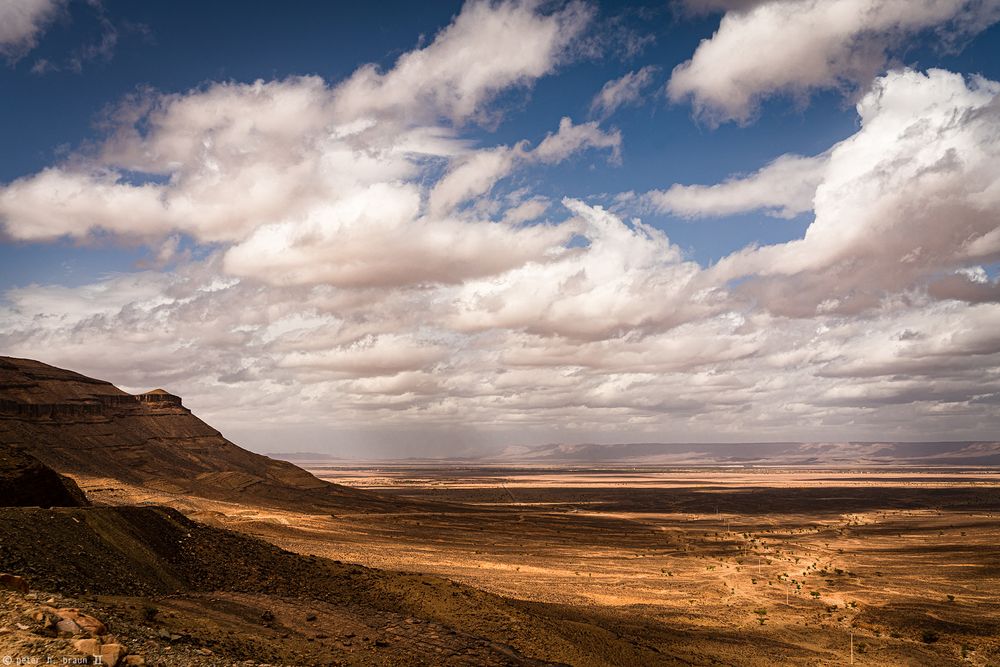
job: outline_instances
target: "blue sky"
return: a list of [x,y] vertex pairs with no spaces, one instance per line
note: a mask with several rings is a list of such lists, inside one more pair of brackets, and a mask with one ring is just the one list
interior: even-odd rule
[[[0,37],[3,151],[0,175],[0,351],[73,367],[136,389],[168,383],[209,417],[261,449],[268,446],[261,433],[294,432],[311,447],[350,453],[372,446],[396,456],[403,431],[421,453],[546,440],[794,439],[986,437],[996,432],[994,340],[982,332],[996,314],[992,147],[991,82],[1000,80],[1000,8],[992,1],[816,0],[697,0],[639,3],[279,3],[26,0]],[[594,101],[604,87],[641,73],[644,82],[603,113]],[[924,174],[948,161],[955,182],[923,183]],[[944,120],[945,111],[974,119],[957,131]],[[265,420],[254,405],[281,406],[279,418]],[[906,137],[934,127],[939,145]],[[524,54],[496,54],[523,37]]]

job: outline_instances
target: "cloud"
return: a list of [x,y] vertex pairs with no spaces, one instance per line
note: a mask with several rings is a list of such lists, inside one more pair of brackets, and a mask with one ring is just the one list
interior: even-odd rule
[[566,159],[571,155],[585,148],[606,148],[612,151],[611,162],[619,162],[622,139],[618,129],[607,132],[601,130],[596,122],[591,122],[575,125],[569,117],[562,117],[557,132],[548,134],[531,153],[531,159],[544,164],[555,164]]
[[301,369],[328,371],[338,376],[372,378],[382,376],[396,376],[400,374],[429,368],[446,358],[449,350],[438,345],[417,342],[406,336],[394,334],[369,335],[344,345],[317,352],[295,351],[284,357],[278,364],[279,368],[296,370]]
[[[546,278],[576,271],[577,282],[558,286],[566,295],[544,304],[562,315],[531,326],[530,319],[490,320],[496,301],[469,302],[462,287],[445,285],[423,290],[349,290],[327,287],[267,286],[221,277],[218,257],[184,264],[170,273],[153,271],[115,276],[81,287],[33,286],[8,291],[0,305],[0,344],[8,354],[32,356],[44,348],[47,361],[113,380],[134,391],[165,385],[184,396],[186,404],[249,445],[267,448],[268,429],[308,425],[319,437],[384,443],[403,456],[422,438],[441,438],[472,423],[481,437],[499,440],[574,437],[662,439],[667,432],[677,438],[746,439],[748,432],[760,437],[874,439],[969,437],[995,422],[1000,369],[1000,304],[922,299],[887,306],[864,318],[829,315],[789,320],[756,310],[739,313],[733,300],[682,323],[636,327],[639,302],[652,303],[671,285],[663,275],[679,258],[655,259],[667,247],[598,209],[569,202],[592,225],[593,241],[558,271],[551,265]],[[513,292],[502,290],[503,303],[537,306],[529,291]],[[607,276],[587,274],[604,266],[617,283],[605,291]],[[698,267],[687,265],[675,282],[691,281]],[[477,315],[484,320],[473,330],[456,325]],[[614,330],[602,326],[615,315],[623,325]],[[574,297],[590,290],[596,306]],[[607,264],[617,254],[626,264]],[[411,436],[399,443],[401,429]]]
[[568,47],[592,19],[592,10],[581,2],[572,2],[551,13],[542,13],[542,3],[535,0],[516,0],[500,3],[474,0],[465,4],[453,23],[439,33],[428,47],[412,51],[401,56],[390,71],[382,74],[375,65],[363,66],[338,87],[335,106],[338,114],[350,118],[390,115],[426,122],[430,116],[442,115],[454,121],[468,120],[481,112],[484,104],[506,89],[528,86],[536,79],[550,73],[568,57]]
[[731,177],[722,183],[711,185],[673,185],[668,190],[650,191],[642,198],[653,210],[689,218],[723,216],[763,209],[767,215],[780,218],[790,218],[813,209],[813,200],[817,187],[824,177],[828,160],[825,155],[810,157],[786,154],[777,158],[751,175]]
[[507,210],[504,215],[503,220],[506,224],[516,225],[525,222],[531,221],[541,217],[550,207],[551,203],[547,198],[536,196],[524,201],[520,201]]
[[533,149],[529,149],[524,141],[513,147],[501,146],[477,151],[457,159],[456,163],[436,184],[429,196],[429,208],[432,215],[446,214],[460,204],[472,198],[489,192],[497,182],[509,175],[518,166],[532,164],[556,164],[583,150],[593,148],[611,150],[610,162],[620,162],[621,136],[619,130],[603,131],[595,121],[575,125],[569,117],[563,117],[555,134],[551,132]]
[[418,216],[419,194],[413,186],[378,184],[330,205],[315,207],[303,220],[260,227],[244,241],[225,252],[224,266],[228,273],[278,285],[319,283],[349,287],[384,286],[430,283],[451,283],[501,272],[530,261],[542,261],[560,251],[572,232],[564,228],[543,225],[521,228],[497,223],[461,221],[453,218],[422,218]]
[[971,303],[1000,302],[1000,283],[996,280],[990,280],[985,270],[980,266],[957,270],[953,273],[932,281],[928,287],[928,292],[932,297],[942,300],[954,299]]
[[[235,276],[283,286],[321,282],[350,287],[453,282],[556,256],[571,232],[550,226],[521,228],[512,220],[526,221],[527,208],[508,217],[503,209],[494,211],[501,223],[450,216],[455,205],[486,192],[513,169],[530,164],[555,164],[588,147],[609,148],[617,159],[621,138],[617,131],[605,132],[592,122],[576,125],[567,118],[532,151],[524,145],[473,151],[460,135],[461,124],[482,118],[486,104],[502,91],[529,85],[568,58],[569,43],[587,26],[591,10],[574,2],[554,9],[531,2],[471,2],[426,47],[406,53],[385,73],[365,65],[342,83],[330,84],[316,75],[270,81],[212,83],[183,93],[163,94],[147,90],[126,99],[106,117],[106,140],[73,154],[68,160],[0,187],[0,224],[11,239],[28,241],[112,239],[155,246],[178,234],[223,247],[221,266]],[[442,164],[452,165],[440,179]]]
[[571,250],[550,261],[529,263],[487,280],[466,280],[455,296],[456,311],[448,325],[463,332],[498,328],[523,331],[543,336],[559,336],[581,340],[608,337],[624,331],[648,328],[668,328],[713,311],[711,291],[702,293],[694,281],[700,271],[695,263],[684,261],[680,251],[663,233],[638,221],[629,225],[599,207],[591,207],[577,200],[567,199],[562,203],[576,215],[565,226],[573,225],[587,248],[576,251]]
[[776,0],[760,3],[696,2],[687,4],[694,8],[727,9],[715,34],[700,44],[691,59],[675,67],[666,91],[672,101],[691,100],[696,115],[713,124],[729,121],[745,123],[752,119],[760,102],[769,95],[784,94],[804,100],[817,89],[864,89],[885,67],[893,50],[918,33],[934,29],[940,43],[947,48],[968,35],[974,35],[1000,19],[1000,2],[989,0]]
[[463,202],[471,198],[489,192],[498,181],[507,176],[513,171],[518,152],[517,148],[512,149],[504,146],[478,151],[464,158],[453,167],[439,180],[430,194],[429,205],[430,211],[436,214],[447,213]]
[[778,312],[795,315],[822,311],[850,313],[872,308],[887,296],[920,287],[938,275],[1000,260],[1000,241],[996,216],[1000,200],[1000,84],[975,77],[969,79],[940,69],[923,73],[900,69],[880,78],[857,105],[862,127],[856,134],[829,149],[826,170],[815,192],[815,218],[801,240],[759,248],[748,248],[721,260],[711,271],[727,281],[744,275],[754,277],[740,287]]
[[66,0],[18,0],[9,2],[0,3],[0,55],[14,62],[36,47],[38,39],[48,25],[64,7]]
[[644,91],[652,82],[659,69],[654,66],[646,66],[636,71],[632,71],[619,78],[606,82],[592,101],[590,107],[591,115],[606,118],[610,116],[619,108],[637,103],[640,99]]
[[695,16],[699,16],[716,12],[742,11],[746,11],[767,3],[775,1],[773,0],[680,0],[679,4],[682,10],[691,15]]

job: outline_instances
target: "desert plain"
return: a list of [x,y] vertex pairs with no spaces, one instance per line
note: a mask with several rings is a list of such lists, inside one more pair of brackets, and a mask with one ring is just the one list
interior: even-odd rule
[[[1000,474],[989,468],[820,469],[749,467],[672,468],[651,466],[631,467],[340,464],[298,462],[319,478],[397,499],[400,511],[312,513],[170,494],[98,478],[76,478],[91,499],[104,504],[158,504],[176,507],[199,522],[252,535],[290,551],[388,571],[427,574],[515,601],[527,612],[541,610],[563,629],[553,635],[543,623],[504,618],[506,642],[519,653],[562,664],[899,665],[1000,665]],[[457,617],[480,635],[489,612]],[[590,630],[570,639],[563,630],[575,623]]]

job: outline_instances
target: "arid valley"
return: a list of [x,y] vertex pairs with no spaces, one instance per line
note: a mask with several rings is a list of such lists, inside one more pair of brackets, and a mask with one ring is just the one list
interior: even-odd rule
[[[254,535],[288,550],[393,571],[428,573],[508,598],[533,603],[587,631],[550,631],[511,617],[506,639],[525,656],[576,665],[628,664],[839,665],[852,661],[858,665],[997,664],[1000,654],[1000,477],[992,469],[703,469],[380,466],[352,467],[313,462],[306,467],[322,479],[400,499],[404,511],[313,514],[144,492],[96,479],[81,485],[95,499],[174,505],[198,521]],[[470,630],[485,620],[467,612],[456,620]]]

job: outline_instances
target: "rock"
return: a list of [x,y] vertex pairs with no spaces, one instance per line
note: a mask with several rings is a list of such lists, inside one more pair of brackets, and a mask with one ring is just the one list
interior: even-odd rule
[[125,657],[124,664],[130,666],[145,666],[146,664],[145,660],[143,656],[135,655],[130,655]]
[[91,638],[76,640],[73,645],[76,650],[81,653],[90,656],[97,655],[99,650],[100,645],[97,639]]
[[209,656],[209,655],[213,655],[213,653],[210,649],[206,648],[199,648],[197,652],[202,655]]
[[308,622],[312,622],[317,620],[317,615],[311,613],[306,616],[306,621]]
[[120,644],[105,644],[100,647],[100,654],[103,664],[109,667],[114,667],[119,664],[126,652],[125,647]]
[[54,611],[61,619],[73,621],[80,628],[94,636],[103,635],[107,633],[107,628],[102,622],[95,618],[82,613],[78,609],[72,608],[62,608]]
[[83,633],[83,631],[78,624],[71,619],[65,618],[60,620],[56,624],[56,630],[61,634],[77,635]]
[[4,573],[0,573],[0,589],[4,589],[19,592],[25,594],[29,594],[29,588],[27,582],[20,576]]

